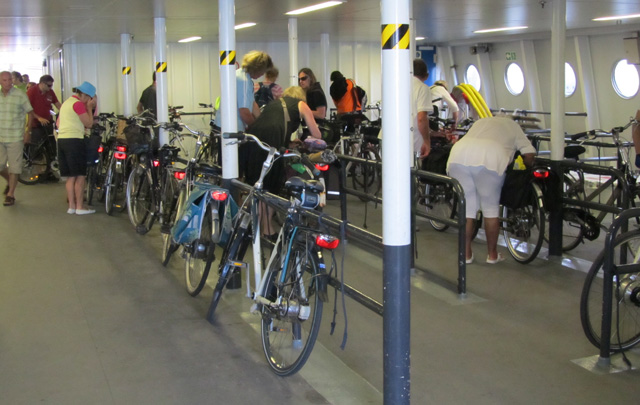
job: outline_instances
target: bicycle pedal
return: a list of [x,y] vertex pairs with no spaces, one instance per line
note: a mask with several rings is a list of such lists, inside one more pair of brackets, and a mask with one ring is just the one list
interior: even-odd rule
[[248,268],[248,263],[244,262],[235,261],[231,260],[228,260],[228,264],[234,267],[239,268]]

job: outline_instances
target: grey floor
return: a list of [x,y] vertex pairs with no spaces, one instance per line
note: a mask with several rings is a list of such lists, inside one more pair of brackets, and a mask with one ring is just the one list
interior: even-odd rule
[[[95,216],[68,216],[63,184],[19,185],[16,206],[0,208],[0,404],[184,404],[188,403],[341,404],[383,403],[382,318],[347,299],[348,341],[344,351],[339,349],[345,325],[340,306],[335,335],[329,335],[333,304],[326,304],[319,340],[307,365],[297,375],[282,379],[272,374],[264,360],[256,327],[258,319],[249,312],[250,303],[240,291],[228,291],[223,297],[216,326],[203,319],[211,296],[210,286],[196,299],[185,293],[181,260],[175,257],[166,269],[159,262],[161,240],[157,226],[147,236],[137,236],[124,213],[109,218],[100,206]],[[579,294],[590,262],[603,245],[599,242],[580,247],[577,258],[566,257],[563,262],[538,259],[525,267],[510,259],[497,265],[475,264],[468,266],[468,297],[461,300],[456,294],[455,233],[437,233],[422,221],[418,234],[420,249],[411,292],[411,402],[423,404],[623,404],[640,402],[640,372],[597,373],[575,363],[583,359],[590,362],[598,352],[585,338],[579,320]],[[381,258],[349,244],[344,280],[375,298],[381,300]],[[352,223],[362,225],[363,203],[351,201]],[[378,232],[380,210],[369,204],[368,226]],[[630,352],[632,363],[640,365],[640,352]],[[476,242],[476,257],[483,257],[484,244]]]

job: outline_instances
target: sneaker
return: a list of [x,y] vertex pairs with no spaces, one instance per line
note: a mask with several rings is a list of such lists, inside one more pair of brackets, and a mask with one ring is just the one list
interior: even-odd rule
[[69,208],[67,211],[67,214],[74,214],[76,213],[76,209]]
[[95,213],[95,210],[89,209],[76,209],[75,214],[78,215],[86,215]]
[[506,260],[504,256],[500,253],[498,253],[498,255],[496,259],[490,259],[488,255],[487,258],[486,263],[491,264],[495,264]]

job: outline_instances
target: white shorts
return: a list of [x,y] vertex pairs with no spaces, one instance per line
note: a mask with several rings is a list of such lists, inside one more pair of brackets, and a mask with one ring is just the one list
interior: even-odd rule
[[484,217],[491,218],[497,218],[499,215],[499,204],[501,191],[505,176],[487,169],[483,166],[466,166],[454,163],[449,163],[449,176],[454,178],[459,181],[464,191],[466,199],[466,218],[471,218],[475,219],[478,210],[482,210]]

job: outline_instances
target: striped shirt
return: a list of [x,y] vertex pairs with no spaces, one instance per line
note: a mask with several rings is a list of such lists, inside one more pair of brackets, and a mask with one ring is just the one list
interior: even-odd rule
[[0,142],[7,143],[11,143],[20,141],[24,139],[25,129],[25,117],[32,109],[26,93],[14,87],[12,87],[7,95],[0,91]]

